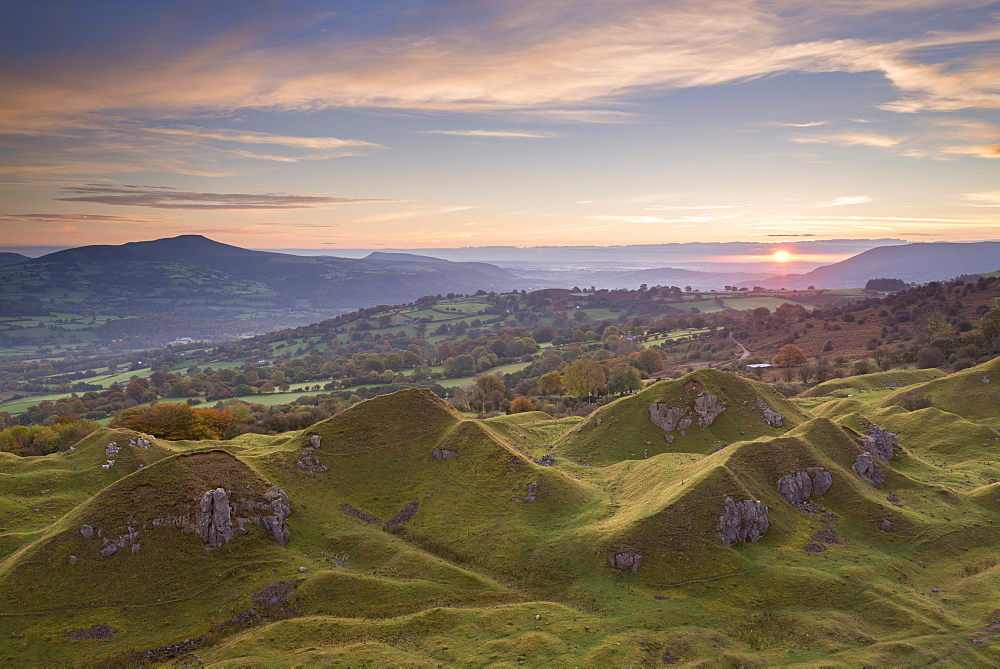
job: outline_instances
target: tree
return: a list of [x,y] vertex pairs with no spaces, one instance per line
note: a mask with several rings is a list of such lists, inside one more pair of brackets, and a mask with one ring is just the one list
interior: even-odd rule
[[483,412],[485,412],[487,403],[493,404],[495,406],[497,402],[501,402],[506,398],[507,388],[503,380],[497,376],[485,374],[475,377],[473,384],[473,392],[475,400],[479,402]]
[[1000,306],[985,313],[981,319],[979,324],[979,328],[986,346],[994,350],[1000,349]]
[[511,414],[532,411],[536,411],[536,406],[531,398],[524,396],[517,397],[511,402],[509,410]]
[[773,359],[773,364],[779,367],[791,367],[798,366],[806,362],[806,356],[803,350],[799,347],[793,344],[785,344],[779,351],[779,352]]
[[642,382],[638,370],[630,366],[622,366],[614,368],[610,373],[607,385],[608,393],[619,394],[640,390],[642,386]]
[[580,399],[591,397],[606,387],[605,369],[592,360],[582,358],[574,361],[566,367],[564,378],[564,386],[569,394]]

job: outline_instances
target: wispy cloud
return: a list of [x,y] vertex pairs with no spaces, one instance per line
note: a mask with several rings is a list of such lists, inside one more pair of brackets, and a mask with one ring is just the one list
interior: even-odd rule
[[287,209],[316,208],[326,205],[386,202],[399,202],[401,200],[348,198],[310,195],[263,193],[217,193],[189,192],[153,187],[131,186],[113,186],[94,184],[67,188],[63,190],[74,195],[57,199],[64,201],[96,203],[110,205],[138,206],[162,209],[197,210],[260,209]]
[[969,155],[984,158],[992,158],[990,159],[1000,158],[1000,143],[988,145],[957,147],[949,147],[943,150],[951,154]]
[[9,214],[0,216],[0,221],[5,222],[67,223],[114,223],[147,224],[157,222],[162,219],[147,217],[82,214]]
[[840,196],[831,200],[817,203],[812,206],[815,208],[825,208],[863,204],[871,202],[875,199],[869,196]]
[[750,205],[693,205],[689,206],[677,205],[652,205],[646,208],[647,210],[666,211],[701,210],[714,210],[739,209]]
[[422,134],[430,134],[485,138],[551,138],[558,137],[558,134],[550,132],[503,130],[424,130],[419,132]]
[[782,123],[780,122],[773,124],[784,127],[801,128],[806,128],[822,126],[828,123],[825,121],[814,121],[816,122],[793,123]]
[[975,219],[953,218],[913,217],[881,216],[792,216],[791,218],[804,220],[845,221],[852,221],[907,222],[942,223],[970,223],[981,224],[985,221]]
[[357,221],[358,223],[375,222],[385,222],[419,217],[440,215],[473,209],[477,208],[473,206],[452,205],[454,206],[422,206],[410,208],[400,211],[389,212],[365,216]]
[[995,191],[991,192],[969,193],[962,195],[967,202],[966,205],[974,207],[985,207],[989,208],[1000,207],[1000,191]]
[[718,220],[718,217],[706,216],[689,216],[677,218],[665,218],[652,216],[634,215],[597,215],[588,217],[593,220],[614,221],[643,224],[650,223],[683,223],[708,222]]
[[872,133],[844,132],[831,134],[793,137],[791,141],[802,144],[831,144],[845,146],[866,146],[886,148],[895,146],[901,143],[902,139],[882,134]]

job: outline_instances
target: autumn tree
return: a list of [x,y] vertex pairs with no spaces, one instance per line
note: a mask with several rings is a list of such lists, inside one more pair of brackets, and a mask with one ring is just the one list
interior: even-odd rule
[[531,398],[524,396],[519,396],[512,401],[509,408],[510,414],[526,412],[537,410],[534,402]]
[[560,393],[563,389],[563,376],[557,371],[552,371],[542,375],[539,379],[538,386],[540,394],[545,395],[554,395]]
[[566,368],[563,383],[568,393],[578,399],[589,398],[605,389],[607,381],[604,368],[592,360],[583,358],[572,361]]
[[806,356],[803,350],[799,347],[793,344],[785,344],[773,358],[773,364],[779,367],[791,367],[798,366],[806,362]]

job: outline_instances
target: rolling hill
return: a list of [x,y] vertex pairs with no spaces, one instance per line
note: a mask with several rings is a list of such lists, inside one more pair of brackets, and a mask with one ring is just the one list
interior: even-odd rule
[[840,262],[821,267],[804,274],[790,274],[771,277],[755,283],[770,288],[805,288],[810,285],[825,288],[863,288],[868,279],[879,278],[895,278],[906,282],[925,283],[981,272],[986,273],[996,271],[1000,262],[1000,242],[951,243],[947,242],[930,242],[878,247],[865,251]]
[[346,664],[486,666],[761,665],[831,666],[944,664],[985,667],[1000,662],[997,544],[1000,540],[999,433],[978,410],[953,413],[970,382],[998,376],[993,362],[955,374],[916,383],[899,392],[920,393],[933,405],[909,410],[896,400],[830,399],[809,413],[762,384],[719,371],[701,370],[607,405],[585,419],[556,420],[539,412],[468,421],[429,391],[408,390],[367,400],[305,430],[273,436],[247,434],[230,441],[170,442],[124,430],[98,430],[69,450],[31,459],[0,452],[0,639],[0,660],[9,665],[188,664],[228,666]]

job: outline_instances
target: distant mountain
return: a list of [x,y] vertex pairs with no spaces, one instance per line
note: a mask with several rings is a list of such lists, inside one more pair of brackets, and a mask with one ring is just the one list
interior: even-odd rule
[[804,288],[811,285],[821,288],[844,288],[863,287],[869,278],[896,278],[907,282],[924,283],[979,272],[989,272],[1000,269],[1000,242],[951,243],[947,242],[933,242],[879,247],[868,250],[840,262],[818,268],[805,274],[791,274],[775,276],[742,284],[747,285],[751,283],[769,288]]
[[95,245],[63,250],[0,268],[0,297],[59,308],[64,311],[176,319],[213,325],[228,323],[227,330],[241,332],[312,322],[348,310],[379,304],[407,303],[425,295],[513,289],[517,279],[505,270],[485,263],[458,263],[429,257],[374,254],[372,258],[350,259],[325,256],[302,256],[244,249],[194,234],[120,245]]
[[17,264],[31,259],[29,257],[18,253],[8,252],[0,252],[0,266],[4,266],[8,265]]

